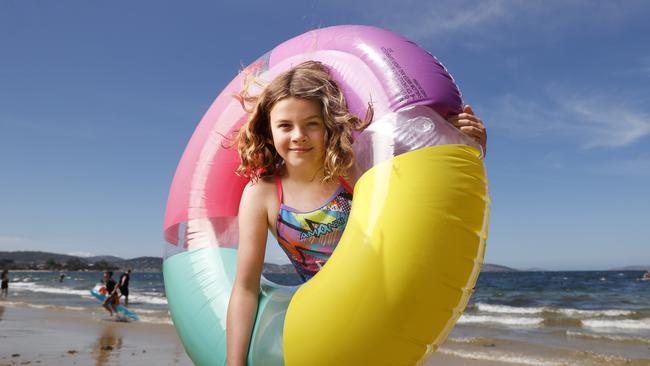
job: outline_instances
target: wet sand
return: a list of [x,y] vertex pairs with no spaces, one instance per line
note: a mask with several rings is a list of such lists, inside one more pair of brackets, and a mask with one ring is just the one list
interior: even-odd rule
[[162,324],[149,324],[138,322],[129,323],[116,321],[100,309],[95,312],[54,311],[45,309],[7,307],[0,304],[0,365],[180,365],[193,365],[186,354],[173,326]]

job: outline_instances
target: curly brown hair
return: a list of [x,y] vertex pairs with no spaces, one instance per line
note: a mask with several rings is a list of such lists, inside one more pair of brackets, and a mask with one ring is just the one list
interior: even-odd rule
[[[323,176],[323,182],[331,181],[336,177],[347,175],[354,162],[352,130],[361,130],[368,126],[373,116],[373,108],[369,102],[366,117],[362,120],[348,111],[345,97],[325,66],[318,61],[306,61],[281,74],[265,87],[259,96],[252,96],[247,92],[251,79],[247,78],[242,92],[235,96],[241,103],[243,108],[251,114],[245,124],[237,133],[236,142],[241,162],[236,174],[255,181],[261,178],[275,175],[282,166],[283,161],[273,145],[270,123],[270,111],[278,101],[291,97],[313,100],[320,103],[326,131],[326,147]],[[252,109],[246,105],[253,105]]]

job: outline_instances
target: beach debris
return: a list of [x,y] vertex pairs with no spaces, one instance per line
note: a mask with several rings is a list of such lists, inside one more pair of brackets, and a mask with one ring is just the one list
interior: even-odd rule
[[106,346],[102,346],[101,349],[106,351],[110,351],[113,350],[113,347],[109,345],[104,345]]
[[67,353],[73,355],[71,354],[75,354],[79,351],[75,350],[68,350]]
[[11,357],[20,357],[20,354],[16,353],[14,354],[12,354]]

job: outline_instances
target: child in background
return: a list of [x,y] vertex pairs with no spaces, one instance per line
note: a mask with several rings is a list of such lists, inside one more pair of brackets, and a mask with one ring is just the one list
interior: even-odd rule
[[119,302],[119,297],[117,291],[117,286],[116,282],[112,279],[113,271],[105,271],[103,274],[103,281],[107,292],[106,297],[102,305],[113,317],[114,312],[117,312],[116,306]]
[[[324,65],[314,61],[307,61],[278,76],[254,99],[243,93],[240,97],[241,102],[256,102],[251,115],[236,137],[241,163],[237,173],[251,180],[244,190],[239,207],[239,245],[236,275],[228,308],[227,323],[227,365],[245,365],[251,332],[256,312],[267,234],[270,230],[295,267],[299,275],[306,281],[318,272],[333,252],[346,226],[351,206],[352,192],[345,179],[354,162],[352,147],[352,131],[364,129],[372,119],[373,109],[369,106],[365,119],[361,120],[348,111],[344,96]],[[461,114],[450,119],[451,123],[485,147],[486,133],[482,122],[467,105]]]

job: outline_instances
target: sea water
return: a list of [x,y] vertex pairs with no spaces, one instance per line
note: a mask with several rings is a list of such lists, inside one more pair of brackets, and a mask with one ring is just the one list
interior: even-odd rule
[[[90,294],[90,290],[97,284],[102,282],[103,272],[65,272],[65,278],[60,279],[62,272],[28,271],[9,271],[9,293],[7,299],[0,299],[0,305],[11,306],[22,306],[55,310],[86,311],[90,312],[101,308],[101,304]],[[143,322],[172,324],[168,311],[161,272],[148,272],[144,273],[132,272],[130,276],[129,287],[129,308],[137,313]],[[122,272],[114,272],[113,278],[117,283]]]
[[[533,365],[650,365],[650,281],[641,281],[642,271],[595,271],[581,272],[564,272],[527,272],[481,273],[469,305],[451,335],[437,352],[463,358],[497,362],[502,364]],[[102,279],[102,272],[68,272],[63,281],[59,281],[60,272],[10,271],[9,297],[0,301],[0,306],[24,306],[66,311],[97,311],[101,304],[89,294],[90,289]],[[144,273],[132,272],[130,279],[129,306],[146,322],[172,324],[168,311],[162,273]],[[121,272],[116,272],[114,278],[117,282]]]

